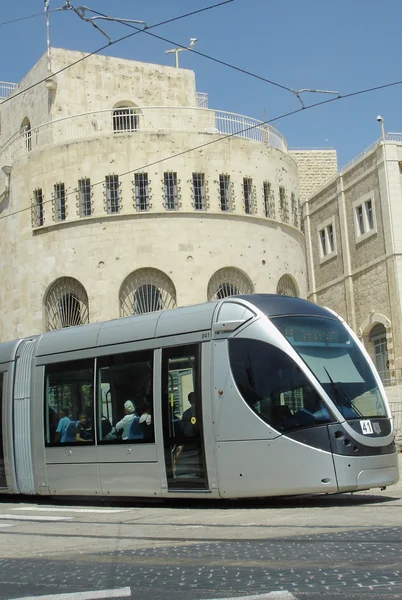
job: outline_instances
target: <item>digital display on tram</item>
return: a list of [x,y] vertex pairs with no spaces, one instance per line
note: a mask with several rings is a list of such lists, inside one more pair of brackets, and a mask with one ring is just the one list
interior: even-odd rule
[[340,329],[339,326],[331,328],[327,323],[325,327],[323,322],[321,326],[317,326],[317,319],[314,325],[312,326],[311,321],[304,326],[300,324],[296,325],[288,325],[281,329],[283,335],[293,344],[300,345],[300,344],[313,345],[350,345],[350,339],[347,331]]

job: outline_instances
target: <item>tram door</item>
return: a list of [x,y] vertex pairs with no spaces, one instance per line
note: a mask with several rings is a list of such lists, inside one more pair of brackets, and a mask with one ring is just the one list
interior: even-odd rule
[[4,450],[3,441],[2,429],[3,425],[3,421],[2,417],[3,413],[3,380],[4,374],[0,372],[0,488],[4,488],[7,487],[5,472]]
[[208,487],[203,438],[202,410],[200,372],[200,345],[189,345],[164,349],[162,355],[162,404],[164,447],[167,482],[169,490],[191,490],[198,489],[203,490]]

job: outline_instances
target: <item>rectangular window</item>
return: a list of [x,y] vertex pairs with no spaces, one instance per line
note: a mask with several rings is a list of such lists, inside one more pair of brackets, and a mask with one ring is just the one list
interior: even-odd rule
[[231,206],[230,205],[230,176],[223,174],[219,176],[220,196],[220,207],[222,211],[230,211]]
[[246,214],[252,214],[253,210],[252,209],[252,179],[250,178],[243,178],[243,187],[244,205],[244,209]]
[[334,228],[333,224],[331,223],[323,227],[319,232],[320,246],[320,250],[321,258],[328,256],[335,251]]
[[293,219],[293,224],[296,228],[297,227],[299,222],[299,208],[297,204],[296,199],[295,193],[291,192],[291,207]]
[[364,203],[364,204],[366,215],[368,230],[372,230],[374,227],[373,211],[372,202],[373,201],[369,200]]
[[273,218],[270,213],[271,213],[270,200],[271,202],[271,186],[270,182],[264,180],[263,185],[264,207],[264,212],[265,216],[269,218],[269,217]]
[[164,172],[164,192],[165,208],[168,210],[177,210],[178,206],[178,194],[177,177],[177,173],[173,172]]
[[55,214],[57,221],[62,221],[66,219],[66,202],[65,187],[64,183],[58,183],[54,185]]
[[83,178],[78,181],[79,200],[80,216],[85,217],[91,216],[92,212],[92,205],[91,198],[92,194],[90,182],[90,178]]
[[136,173],[134,176],[135,191],[136,209],[138,212],[148,211],[150,207],[149,204],[149,190],[148,173]]
[[287,205],[286,192],[284,187],[280,186],[279,189],[279,193],[280,213],[281,219],[282,221],[287,223],[289,220],[288,207]]
[[44,218],[43,195],[42,190],[43,189],[39,188],[34,190],[33,195],[33,226],[35,227],[44,226]]
[[205,180],[205,175],[202,173],[193,173],[192,178],[193,186],[194,208],[196,210],[205,210],[206,206]]
[[120,191],[120,186],[119,179],[118,175],[111,175],[105,177],[106,197],[106,208],[108,214],[113,214],[120,213],[121,204]]
[[355,217],[356,238],[365,238],[376,232],[375,213],[373,199],[368,194],[365,199],[360,199],[353,204]]
[[321,251],[322,256],[326,256],[327,254],[326,234],[325,229],[323,229],[323,230],[320,231],[320,233]]
[[360,235],[361,235],[365,233],[364,223],[363,212],[363,205],[361,205],[356,208],[356,214],[358,227]]
[[94,371],[93,366],[93,360],[82,360],[62,363],[46,366],[45,377],[45,442],[47,446],[79,444],[93,444],[95,440],[94,435],[93,378]]
[[117,444],[125,442],[132,443],[154,442],[153,405],[153,351],[140,352],[119,354],[98,359],[98,372],[97,376],[98,386],[98,413],[99,417],[98,438],[100,442]]

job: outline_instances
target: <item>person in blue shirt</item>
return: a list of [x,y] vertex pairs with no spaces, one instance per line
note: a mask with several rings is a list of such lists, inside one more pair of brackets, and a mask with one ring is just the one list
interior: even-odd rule
[[67,440],[67,432],[68,428],[71,423],[69,416],[69,409],[64,408],[60,410],[58,414],[59,420],[56,431],[55,438],[55,443],[64,443],[70,440]]

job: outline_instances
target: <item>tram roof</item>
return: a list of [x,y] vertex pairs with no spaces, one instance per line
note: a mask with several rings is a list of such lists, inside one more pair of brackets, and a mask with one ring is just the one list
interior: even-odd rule
[[[218,300],[196,305],[149,313],[100,323],[96,323],[48,332],[39,336],[36,352],[36,356],[43,356],[119,344],[172,336],[208,330],[212,327],[215,309],[222,302]],[[268,317],[291,315],[310,315],[330,317],[334,318],[331,312],[324,308],[305,300],[299,298],[269,294],[254,294],[229,297],[225,299],[233,302],[246,301],[257,308]],[[5,349],[4,358],[9,361],[15,350],[10,347]],[[0,363],[2,355],[0,350]]]
[[248,295],[242,295],[236,296],[236,299],[242,299],[248,301],[262,312],[268,317],[273,317],[291,315],[319,316],[324,317],[335,318],[332,312],[323,307],[306,300],[296,297],[271,294],[252,294]]

